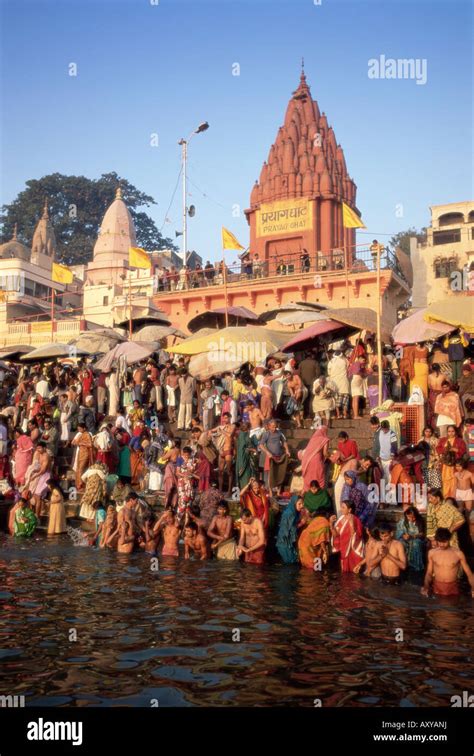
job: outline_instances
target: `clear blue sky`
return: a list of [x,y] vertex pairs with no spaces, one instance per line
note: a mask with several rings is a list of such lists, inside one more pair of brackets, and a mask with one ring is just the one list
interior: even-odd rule
[[[26,180],[57,172],[95,177],[113,170],[158,200],[151,213],[161,228],[178,175],[180,155],[177,139],[188,134],[203,120],[209,120],[210,130],[195,137],[190,145],[188,202],[197,205],[196,217],[189,221],[189,246],[208,260],[220,255],[220,226],[228,226],[246,246],[249,232],[243,211],[248,206],[250,191],[283,119],[288,99],[298,82],[302,55],[311,92],[326,113],[345,152],[348,169],[358,186],[358,204],[369,231],[366,239],[429,223],[429,205],[472,199],[472,12],[468,0],[322,0],[320,6],[309,0],[158,0],[79,0],[2,0],[1,202],[10,202],[24,186]],[[368,59],[385,57],[427,59],[427,83],[422,87],[413,80],[375,80],[368,78]],[[181,191],[179,187],[162,233],[171,236],[181,227]],[[68,76],[69,63],[77,63],[78,77]],[[158,133],[159,147],[150,147],[150,134]],[[232,217],[232,205],[241,206],[241,218]],[[232,76],[232,64],[240,63],[240,76]],[[403,218],[396,217],[397,204],[403,204]]]

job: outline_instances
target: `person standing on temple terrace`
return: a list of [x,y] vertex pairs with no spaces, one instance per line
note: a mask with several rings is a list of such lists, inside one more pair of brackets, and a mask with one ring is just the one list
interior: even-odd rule
[[342,412],[342,417],[347,418],[349,417],[350,387],[348,373],[348,368],[349,364],[347,359],[342,354],[340,350],[335,350],[331,358],[328,363],[328,379],[335,385],[337,392],[335,400],[336,408],[336,417],[340,418]]
[[454,505],[447,501],[443,501],[442,492],[438,489],[431,488],[428,492],[428,503],[426,523],[426,535],[429,540],[432,547],[436,547],[436,532],[438,528],[447,528],[450,533],[450,545],[456,549],[459,547],[457,531],[461,528],[464,523],[464,516]]
[[252,261],[253,271],[254,278],[261,278],[263,275],[263,270],[264,262],[260,260],[258,253],[255,253],[255,254]]
[[264,527],[262,522],[258,517],[254,517],[249,509],[243,509],[241,516],[241,520],[240,537],[236,553],[238,557],[243,556],[246,563],[256,564],[261,565],[265,563],[265,557],[266,539]]
[[435,547],[428,552],[428,561],[423,588],[421,590],[422,595],[429,596],[431,589],[435,595],[444,596],[459,596],[459,578],[460,570],[464,571],[470,585],[472,598],[474,598],[474,576],[468,565],[464,554],[457,547],[452,545],[452,532],[447,528],[439,527],[434,534]]
[[435,402],[434,411],[437,416],[436,423],[441,437],[446,437],[448,434],[448,426],[453,425],[460,428],[462,422],[463,412],[461,403],[458,394],[453,391],[449,381],[444,380],[441,385],[441,392],[437,397]]
[[265,455],[265,462],[264,469],[266,484],[269,489],[279,494],[285,480],[288,463],[290,456],[288,445],[284,434],[279,430],[277,420],[271,419],[267,424],[267,429],[262,436],[259,448]]
[[191,423],[193,404],[193,400],[195,389],[195,380],[188,372],[186,368],[181,368],[178,380],[178,385],[180,393],[180,399],[178,415],[177,428],[179,430],[189,430]]
[[390,430],[390,426],[388,420],[383,420],[380,424],[380,428],[376,431],[373,442],[372,455],[381,465],[385,484],[390,483],[390,466],[394,456],[398,451],[398,440],[394,431]]

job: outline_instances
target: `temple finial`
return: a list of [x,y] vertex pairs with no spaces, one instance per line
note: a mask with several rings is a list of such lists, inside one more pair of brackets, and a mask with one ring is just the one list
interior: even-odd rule
[[301,78],[305,78],[304,61],[304,57],[302,57],[301,62]]
[[120,186],[118,186],[116,190],[115,200],[116,199],[122,199],[122,190]]
[[43,218],[48,219],[48,198],[46,197],[45,199],[43,211]]
[[15,221],[13,233],[12,240],[15,241],[17,240],[17,224]]

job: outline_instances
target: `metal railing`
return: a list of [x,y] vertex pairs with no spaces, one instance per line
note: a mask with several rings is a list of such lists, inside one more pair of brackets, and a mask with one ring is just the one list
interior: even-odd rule
[[[343,249],[334,249],[330,254],[324,254],[319,252],[314,255],[283,253],[279,255],[273,255],[266,261],[253,257],[249,260],[225,265],[227,284],[242,282],[314,274],[335,274],[346,271],[346,254]],[[224,262],[217,262],[212,267],[175,271],[167,271],[161,274],[154,273],[157,279],[156,292],[165,293],[224,285]],[[358,248],[348,261],[348,269],[350,273],[376,272],[376,261],[368,246],[362,248]],[[404,278],[394,254],[388,249],[384,249],[381,256],[381,270],[393,270],[399,277]]]

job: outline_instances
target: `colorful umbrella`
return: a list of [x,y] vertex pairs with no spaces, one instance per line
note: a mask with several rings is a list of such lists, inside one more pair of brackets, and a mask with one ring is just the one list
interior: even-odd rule
[[474,297],[467,294],[456,294],[448,297],[444,300],[433,304],[428,307],[424,317],[427,322],[438,322],[450,325],[455,329],[460,329],[469,333],[474,333]]
[[347,327],[345,324],[336,322],[332,320],[321,320],[309,326],[301,331],[295,336],[284,344],[282,348],[284,352],[302,351],[307,348],[311,348],[315,346],[315,339],[321,335],[342,329]]
[[424,318],[428,308],[422,308],[406,318],[400,321],[395,327],[392,333],[392,339],[395,344],[412,344],[432,340],[436,340],[455,329],[451,326],[435,322],[429,324]]

